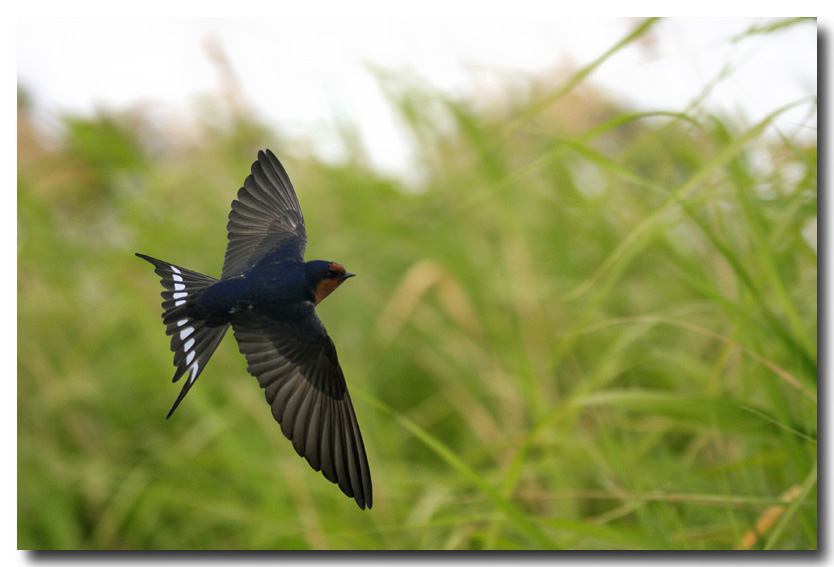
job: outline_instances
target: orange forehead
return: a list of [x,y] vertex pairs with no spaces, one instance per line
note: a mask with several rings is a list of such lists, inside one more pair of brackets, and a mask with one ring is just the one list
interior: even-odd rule
[[337,263],[333,262],[334,263],[330,263],[330,265],[329,269],[339,274],[345,274],[346,272],[345,268],[341,265]]

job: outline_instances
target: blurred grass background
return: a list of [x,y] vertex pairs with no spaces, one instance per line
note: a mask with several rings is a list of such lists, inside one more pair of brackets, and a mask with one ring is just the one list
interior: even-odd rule
[[[568,75],[507,87],[507,97],[486,101],[463,100],[432,91],[412,76],[377,70],[378,81],[412,137],[418,157],[416,182],[372,171],[349,122],[337,128],[348,157],[338,164],[321,162],[301,141],[272,130],[247,108],[242,96],[207,97],[197,125],[160,124],[147,107],[99,112],[95,117],[58,116],[58,139],[39,129],[22,90],[18,108],[18,546],[27,549],[808,549],[817,548],[817,358],[817,142],[797,141],[797,125],[780,123],[780,108],[760,124],[708,113],[697,100],[688,108],[634,114],[586,82],[591,65]],[[164,418],[178,392],[161,315],[158,277],[132,253],[140,251],[217,277],[221,269],[229,205],[261,147],[279,155],[296,185],[310,236],[307,258],[338,261],[359,275],[318,308],[342,360],[367,446],[375,488],[374,509],[364,512],[297,456],[272,417],[232,338],[225,339],[199,383],[171,421]],[[652,26],[648,21],[625,42],[639,39]],[[815,114],[817,101],[800,101]]]

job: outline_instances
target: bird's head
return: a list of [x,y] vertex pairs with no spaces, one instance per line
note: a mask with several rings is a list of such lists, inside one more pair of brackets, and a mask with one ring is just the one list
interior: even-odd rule
[[337,263],[318,260],[305,263],[308,276],[314,287],[315,293],[315,305],[317,305],[338,287],[347,279],[356,275],[346,271],[344,267]]

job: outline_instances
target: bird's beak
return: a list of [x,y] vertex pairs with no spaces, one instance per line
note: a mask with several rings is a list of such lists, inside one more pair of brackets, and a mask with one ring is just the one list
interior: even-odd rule
[[343,277],[342,279],[347,279],[351,277],[354,277],[356,274],[346,272]]

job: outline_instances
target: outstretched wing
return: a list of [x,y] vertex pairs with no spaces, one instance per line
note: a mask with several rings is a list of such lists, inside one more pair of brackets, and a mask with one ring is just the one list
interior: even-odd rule
[[337,484],[345,494],[355,499],[360,508],[372,508],[371,478],[361,434],[334,345],[312,308],[304,323],[281,322],[250,312],[242,313],[232,324],[240,350],[247,358],[249,372],[258,379],[275,418],[299,455],[304,457],[315,470],[320,470],[327,479]]
[[240,275],[270,254],[276,254],[278,259],[303,259],[307,240],[303,216],[294,190],[288,175],[279,161],[270,150],[258,152],[258,160],[253,163],[250,174],[233,202],[227,226],[228,234],[228,243],[221,276],[223,280]]

